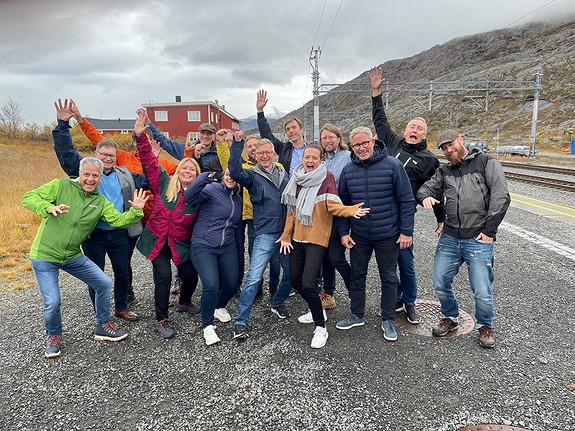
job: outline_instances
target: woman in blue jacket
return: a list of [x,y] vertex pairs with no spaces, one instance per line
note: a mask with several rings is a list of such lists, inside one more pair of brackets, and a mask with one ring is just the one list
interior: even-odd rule
[[214,317],[223,322],[231,321],[231,317],[225,308],[228,302],[235,294],[239,286],[239,262],[243,260],[242,221],[242,200],[239,194],[239,187],[235,181],[230,178],[228,169],[225,169],[223,183],[215,183],[215,172],[209,173],[202,173],[185,192],[185,201],[191,205],[200,205],[200,211],[193,231],[191,248],[192,260],[198,271],[203,286],[201,299],[202,321],[206,345],[211,345],[219,342],[213,323]]

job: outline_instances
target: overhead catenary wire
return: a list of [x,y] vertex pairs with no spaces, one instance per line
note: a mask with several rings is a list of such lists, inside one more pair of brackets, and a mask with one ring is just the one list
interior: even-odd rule
[[518,22],[529,16],[534,13],[538,11],[555,2],[557,0],[552,0],[550,1],[544,5],[534,10],[520,18],[516,20],[504,27],[504,28],[508,28]]

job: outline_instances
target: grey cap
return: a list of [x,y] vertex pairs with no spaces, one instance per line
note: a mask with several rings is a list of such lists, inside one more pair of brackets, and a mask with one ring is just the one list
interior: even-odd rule
[[457,139],[459,137],[459,133],[455,130],[450,129],[452,130],[447,130],[441,133],[438,139],[437,144],[437,148],[440,148],[442,144],[446,143],[450,143]]

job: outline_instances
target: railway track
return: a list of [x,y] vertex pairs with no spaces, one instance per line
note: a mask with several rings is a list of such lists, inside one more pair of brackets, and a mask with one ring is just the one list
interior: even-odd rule
[[503,167],[507,167],[528,170],[543,172],[547,172],[556,174],[565,175],[575,176],[575,169],[569,168],[565,168],[553,166],[542,165],[507,161],[503,161],[499,159],[500,162]]
[[545,187],[557,189],[567,191],[575,192],[575,182],[548,178],[543,177],[517,173],[511,172],[505,172],[506,180],[516,181],[538,185]]

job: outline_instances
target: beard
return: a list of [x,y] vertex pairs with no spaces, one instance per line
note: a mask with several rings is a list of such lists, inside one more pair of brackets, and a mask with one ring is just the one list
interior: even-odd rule
[[445,156],[448,161],[453,165],[455,165],[461,162],[465,156],[467,152],[466,148],[462,145],[461,145],[456,153],[450,154],[452,155],[447,155]]

